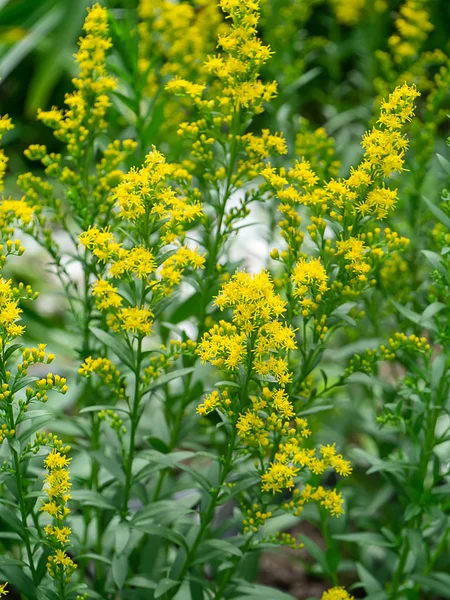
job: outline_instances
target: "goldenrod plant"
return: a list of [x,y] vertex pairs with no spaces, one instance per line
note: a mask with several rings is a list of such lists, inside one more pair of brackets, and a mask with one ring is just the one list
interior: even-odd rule
[[[0,595],[27,600],[436,600],[449,597],[449,285],[450,205],[445,191],[439,204],[436,191],[450,172],[444,140],[448,106],[448,49],[440,41],[432,0],[291,2],[291,0],[88,1],[76,53],[71,58],[72,79],[54,88],[51,101],[36,112],[36,122],[15,130],[12,117],[0,118],[0,133],[10,148],[0,150]],[[21,56],[33,38],[34,11],[23,21],[32,33],[21,39],[14,10],[6,13]],[[291,565],[302,588],[281,580],[273,564]],[[43,3],[51,22],[60,18],[53,2]],[[11,78],[20,68],[6,61]],[[58,374],[47,372],[54,360]]]

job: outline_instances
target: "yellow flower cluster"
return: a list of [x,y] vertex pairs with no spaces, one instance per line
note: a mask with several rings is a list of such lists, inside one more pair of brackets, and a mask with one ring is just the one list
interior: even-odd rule
[[56,108],[46,111],[39,110],[38,119],[54,130],[55,136],[66,144],[71,155],[80,161],[90,149],[92,132],[106,129],[107,125],[105,114],[110,105],[110,101],[108,93],[115,89],[116,84],[113,78],[106,73],[106,54],[111,45],[111,41],[108,35],[108,21],[107,10],[96,3],[89,11],[83,27],[86,35],[79,40],[79,50],[75,57],[80,67],[79,77],[72,80],[77,91],[66,95],[65,102],[67,107],[64,111]]
[[251,531],[255,533],[257,532],[259,527],[264,526],[267,520],[273,516],[271,511],[265,512],[261,506],[257,503],[254,503],[251,507],[245,510],[245,518],[243,519],[244,531],[249,532]]
[[429,32],[433,30],[433,26],[429,19],[428,0],[406,0],[400,8],[395,24],[397,32],[388,39],[389,43],[394,59],[397,63],[401,63],[406,59],[411,59],[417,56],[421,46],[428,36]]
[[284,510],[293,513],[295,517],[300,515],[304,509],[304,505],[312,502],[321,506],[334,517],[339,517],[344,514],[344,500],[341,493],[332,488],[326,489],[322,486],[315,487],[307,483],[302,490],[294,489],[291,500],[283,505]]
[[[269,165],[261,174],[276,192],[276,196],[283,202],[294,206],[303,204],[309,207],[318,216],[329,211],[330,216],[342,222],[347,214],[363,216],[372,215],[378,219],[384,219],[395,204],[397,196],[395,191],[387,189],[382,185],[383,180],[403,170],[404,155],[409,143],[401,132],[403,126],[410,121],[414,113],[414,100],[419,94],[415,88],[404,84],[391,93],[388,100],[382,103],[378,125],[364,135],[362,143],[365,152],[361,164],[355,169],[351,168],[351,174],[347,179],[339,180],[332,179],[326,183],[318,185],[319,179],[312,170],[309,162],[305,161],[298,163],[286,173],[283,169],[279,173]],[[297,185],[289,184],[286,174]],[[282,204],[281,211],[286,210]]]
[[9,595],[8,594],[8,590],[6,590],[7,583],[3,583],[5,584],[0,584],[0,597]]
[[[305,420],[297,417],[285,386],[293,380],[287,360],[288,353],[296,348],[293,329],[281,321],[287,305],[274,290],[273,284],[267,271],[253,276],[245,272],[237,272],[230,281],[224,284],[215,301],[220,310],[232,309],[232,323],[221,321],[204,334],[196,351],[202,360],[217,366],[232,383],[238,376],[241,383],[237,386],[224,384],[224,389],[211,391],[197,408],[198,414],[205,415],[215,410],[220,410],[232,421],[243,444],[242,452],[254,454],[261,466],[260,471],[263,492],[277,493],[294,488],[296,478],[304,470],[319,476],[329,467],[342,475],[350,475],[351,467],[336,450],[335,446],[322,446],[318,457],[315,449],[305,449],[304,443],[311,433]],[[333,490],[313,489],[309,486],[302,491],[296,503],[296,510],[300,512],[300,503],[315,500],[325,507],[334,515],[342,514],[342,496]],[[259,380],[257,394],[247,396],[249,381],[256,374]],[[248,520],[246,527],[258,527],[260,523],[253,517],[253,524]],[[265,464],[267,450],[271,450],[272,458],[269,465]]]
[[362,18],[364,9],[366,5],[366,0],[330,0],[331,5],[339,22],[349,27],[356,25]]
[[[4,185],[4,178],[6,171],[8,160],[7,156],[5,154],[3,149],[0,149],[0,192],[3,191]],[[14,128],[11,119],[6,115],[1,117],[0,118],[0,141],[5,133],[6,132]]]
[[410,350],[414,352],[426,353],[430,351],[431,347],[426,337],[419,337],[413,334],[408,336],[405,334],[397,331],[388,341],[388,346],[382,345],[379,348],[380,353],[382,358],[386,360],[394,360],[396,357],[396,352],[400,350]]
[[[181,78],[176,78],[168,82],[166,89],[175,94],[190,98],[199,113],[199,119],[181,123],[177,133],[194,139],[191,154],[201,165],[202,173],[211,181],[227,180],[227,196],[247,178],[254,178],[262,166],[262,162],[270,154],[286,154],[286,146],[283,138],[278,134],[273,135],[264,130],[261,137],[246,132],[249,116],[262,112],[264,104],[276,95],[276,82],[262,83],[259,74],[261,67],[271,56],[270,49],[261,42],[257,34],[257,26],[259,19],[259,3],[254,0],[243,2],[224,0],[219,4],[231,22],[231,27],[218,35],[218,46],[224,51],[208,57],[204,64],[204,81],[197,83]],[[237,166],[237,170],[224,168],[223,161],[214,161],[215,156],[220,157],[228,145],[230,147],[232,167]]]
[[337,176],[340,165],[335,153],[335,143],[334,138],[328,136],[323,127],[313,130],[306,119],[302,118],[300,121],[300,131],[297,135],[295,141],[295,147],[296,155],[302,158],[302,162],[308,163],[314,173],[321,181],[325,181]]
[[245,272],[237,272],[229,282],[224,285],[214,303],[220,309],[233,308],[233,325],[222,321],[204,335],[197,351],[202,360],[224,369],[234,371],[251,360],[254,369],[262,378],[273,377],[283,386],[290,381],[286,360],[278,353],[295,348],[294,333],[291,328],[277,319],[285,312],[285,303],[274,291],[272,282],[268,273],[264,271],[254,277]]
[[[16,432],[15,429],[8,429],[8,426],[4,423],[3,423],[0,428],[0,444],[2,444],[5,438],[6,439],[10,439],[14,437]],[[4,391],[3,394],[4,396]]]
[[257,35],[257,26],[259,18],[259,0],[248,0],[241,2],[234,0],[220,0],[219,5],[231,21],[231,31],[218,35],[218,44],[227,56],[215,55],[210,57],[205,63],[205,70],[219,78],[222,95],[217,100],[220,106],[230,106],[230,113],[241,108],[251,109],[257,112],[262,111],[262,102],[268,102],[276,93],[276,82],[263,84],[259,78],[259,69],[271,56],[270,48],[261,43]]
[[[147,156],[145,165],[139,169],[133,169],[124,177],[115,190],[114,197],[120,218],[125,222],[125,226],[133,229],[133,239],[142,240],[142,244],[137,244],[127,249],[108,228],[100,229],[94,225],[80,235],[78,240],[102,263],[107,264],[108,268],[96,281],[92,288],[98,310],[109,312],[108,324],[115,331],[123,331],[145,336],[150,333],[153,321],[153,313],[149,305],[142,301],[135,305],[125,306],[128,302],[117,286],[121,282],[126,285],[134,278],[138,279],[152,291],[154,300],[168,296],[180,282],[186,268],[196,269],[203,267],[204,259],[197,251],[180,244],[186,228],[202,214],[195,190],[188,197],[168,185],[168,178],[185,180],[187,176],[183,169],[167,163],[163,155],[154,149]],[[160,252],[172,243],[176,247],[169,254],[157,264],[155,250]]]
[[[202,214],[201,206],[198,202],[195,191],[191,196],[190,201],[178,191],[166,184],[170,178],[180,183],[189,182],[190,176],[186,171],[177,165],[167,163],[165,157],[154,148],[146,157],[144,167],[130,170],[117,187],[113,196],[119,208],[119,217],[138,223],[146,214],[154,226],[155,221],[162,225],[163,242],[170,243],[176,238],[178,225],[192,222]],[[148,235],[153,231],[147,231]]]
[[192,4],[187,2],[172,3],[166,0],[140,0],[139,7],[139,14],[141,21],[139,25],[139,68],[141,72],[147,79],[147,94],[152,97],[158,89],[154,66],[157,62],[162,76],[172,75],[197,79],[202,65],[208,54],[214,51],[217,32],[224,28],[216,0],[200,0]]
[[124,398],[126,394],[126,384],[120,372],[114,364],[109,359],[101,357],[94,359],[92,357],[88,357],[77,371],[82,376],[88,378],[94,373],[99,376],[99,377],[103,383],[112,389],[119,399]]
[[71,459],[66,457],[61,451],[53,449],[44,461],[47,471],[44,488],[48,498],[41,507],[41,511],[47,513],[52,519],[52,523],[46,525],[44,529],[48,543],[53,551],[47,561],[47,569],[51,577],[67,583],[77,566],[67,554],[66,549],[71,532],[70,528],[64,525],[64,520],[70,512],[67,506],[70,496],[70,488],[71,488],[69,467]]
[[151,98],[158,102],[157,110],[161,110],[163,115],[160,131],[161,139],[170,144],[173,135],[190,110],[190,100],[186,101],[180,98],[174,98],[172,93],[164,94],[164,87],[168,76],[181,78],[191,81],[203,80],[202,66],[210,53],[214,52],[218,33],[226,31],[221,12],[215,0],[197,0],[193,2],[182,1],[175,3],[165,0],[140,0],[139,6],[138,45],[139,59],[138,64],[141,81],[137,86],[142,86],[147,97]]
[[354,597],[347,592],[344,587],[334,587],[324,592],[320,600],[354,600]]
[[[287,244],[287,250],[272,250],[271,257],[282,262],[285,266],[284,280],[288,295],[300,298],[302,316],[306,317],[318,310],[324,294],[330,286],[332,297],[356,298],[367,286],[376,284],[376,278],[391,253],[403,250],[408,244],[408,240],[387,228],[382,232],[375,221],[385,219],[395,206],[397,199],[397,191],[386,187],[385,182],[390,176],[403,170],[404,155],[408,145],[402,130],[414,115],[414,101],[418,94],[416,88],[405,84],[396,88],[382,104],[377,125],[365,134],[362,141],[364,156],[357,168],[351,168],[349,178],[321,180],[316,174],[307,160],[297,161],[291,169],[275,169],[269,164],[260,172],[267,183],[262,187],[273,190],[279,202],[278,209],[283,217],[279,224],[281,233]],[[301,220],[298,211],[303,204],[311,211],[310,224],[305,228],[321,257],[311,259],[302,251],[305,235],[300,229]],[[332,269],[339,269],[340,274],[329,287],[327,282]]]
[[311,259],[308,261],[301,258],[292,271],[292,279],[295,285],[293,296],[299,299],[300,304],[302,307],[302,315],[306,317],[318,307],[318,303],[322,300],[323,295],[328,289],[327,283],[328,277],[325,268],[319,259]]
[[[296,418],[296,428],[289,429],[284,442],[280,445],[272,463],[262,477],[264,491],[275,493],[295,488],[294,478],[298,476],[302,469],[306,469],[315,475],[322,475],[329,467],[342,476],[351,475],[352,469],[349,462],[345,460],[341,454],[336,454],[335,444],[321,447],[319,457],[315,448],[309,449],[304,447],[304,440],[310,436],[310,432],[304,419]],[[294,510],[294,514],[300,514],[306,502],[315,501],[321,503],[334,517],[343,514],[343,502],[342,495],[334,490],[326,490],[322,487],[314,488],[307,484],[301,492],[297,490],[292,501],[285,505],[285,510]]]

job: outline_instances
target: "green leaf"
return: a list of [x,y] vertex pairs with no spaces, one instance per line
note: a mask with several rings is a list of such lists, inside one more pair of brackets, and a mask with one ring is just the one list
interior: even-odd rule
[[179,323],[186,320],[190,317],[195,317],[199,318],[201,315],[201,294],[196,292],[191,296],[184,301],[178,304],[176,308],[170,316],[170,320],[175,324]]
[[162,525],[155,524],[152,522],[138,522],[136,523],[130,523],[131,527],[146,534],[158,536],[171,542],[178,546],[183,547],[187,552],[188,548],[187,542],[183,535]]
[[232,599],[235,600],[294,600],[293,596],[277,590],[273,588],[262,585],[254,584],[246,582],[243,582],[237,586],[237,592],[242,595],[235,594]]
[[49,32],[57,26],[60,21],[61,15],[61,7],[55,6],[53,9],[45,12],[43,17],[37,21],[26,36],[12,46],[10,50],[4,55],[0,61],[0,80],[5,80],[6,78],[26,56],[32,52],[40,41],[48,36]]
[[450,575],[447,573],[436,572],[426,576],[424,575],[412,575],[412,579],[418,583],[422,585],[427,589],[441,598],[450,598]]
[[113,336],[110,334],[102,330],[95,327],[91,327],[90,330],[95,336],[98,340],[114,353],[120,360],[132,370],[134,369],[133,361],[133,357],[130,350],[125,346],[123,344],[121,340],[117,336]]
[[115,505],[110,502],[101,494],[93,490],[73,490],[71,493],[71,499],[79,502],[83,505],[110,510],[116,510]]
[[177,378],[182,377],[191,373],[194,371],[195,367],[188,367],[186,368],[179,369],[163,375],[156,380],[156,381],[149,385],[147,389],[143,391],[143,395],[166,384]]
[[125,522],[120,522],[115,526],[114,530],[115,548],[115,553],[120,556],[127,546],[130,539],[131,532],[129,524]]
[[79,411],[79,414],[83,414],[93,412],[98,412],[102,410],[114,410],[114,412],[122,412],[128,415],[130,415],[130,410],[129,412],[128,408],[109,405],[93,405],[95,406],[91,406],[83,408]]
[[241,558],[243,555],[240,549],[233,544],[224,539],[211,539],[205,541],[201,543],[199,547],[198,552],[207,554],[211,550],[219,550],[224,553],[233,555]]
[[157,586],[157,584],[146,577],[141,575],[136,575],[129,579],[127,583],[130,586],[141,588],[154,590]]
[[14,382],[11,392],[14,394],[15,393],[37,381],[38,381],[38,377],[30,376],[26,377],[20,378],[18,380]]
[[137,512],[133,517],[131,522],[133,525],[144,520],[152,519],[156,517],[160,520],[161,516],[165,521],[174,522],[178,517],[184,516],[193,512],[191,506],[192,501],[197,502],[199,497],[198,494],[192,496],[189,500],[188,505],[185,505],[181,502],[177,500],[162,500],[149,504]]
[[98,554],[92,553],[85,553],[83,554],[77,555],[77,560],[89,559],[92,560],[102,562],[110,566],[111,566],[112,562],[111,560],[104,556]]
[[115,585],[121,590],[126,580],[128,572],[128,557],[122,553],[120,556],[116,555],[113,556],[112,565],[112,575]]
[[443,225],[450,231],[450,219],[442,210],[442,209],[435,205],[435,204],[425,197],[422,197],[431,212],[437,218],[439,222]]
[[368,594],[371,593],[375,593],[383,591],[381,585],[376,578],[359,563],[357,563],[356,566],[359,577],[362,583],[364,588]]
[[299,537],[301,542],[303,543],[306,549],[316,561],[322,568],[325,573],[328,573],[328,565],[326,557],[326,553],[314,542],[308,537],[302,534]]
[[221,381],[215,383],[214,386],[215,387],[225,387],[223,386],[238,388],[239,390],[242,386],[239,383],[232,381],[221,380]]
[[360,544],[364,546],[373,545],[381,547],[393,547],[394,544],[385,539],[381,534],[369,532],[361,532],[359,533],[354,533],[334,535],[333,538],[341,541],[354,542]]
[[8,564],[8,560],[0,559],[0,570],[7,581],[21,592],[22,596],[27,598],[27,600],[37,600],[36,592],[36,588],[32,580],[25,572],[24,566],[19,567],[13,564]]
[[325,405],[320,405],[313,407],[310,408],[300,412],[298,416],[304,416],[326,411],[331,410],[335,407],[331,404],[327,404]]
[[443,264],[442,258],[441,255],[435,252],[428,250],[421,250],[422,254],[426,257],[434,269],[438,270],[438,271],[442,272],[445,270]]
[[446,305],[440,302],[434,302],[428,306],[424,311],[421,319],[422,323],[427,320],[430,319],[440,312],[447,307],[446,306]]
[[12,345],[8,347],[4,354],[4,357],[5,363],[11,355],[17,350],[24,347],[24,344],[18,343],[14,344],[12,344]]
[[450,163],[447,158],[444,157],[438,153],[436,153],[436,156],[440,164],[448,176],[449,174],[450,176]]
[[156,437],[152,436],[148,438],[147,439],[147,440],[152,447],[159,452],[163,453],[161,454],[166,454],[170,453],[170,448],[160,439]]
[[161,466],[165,468],[173,468],[179,465],[182,461],[190,459],[194,457],[197,453],[190,451],[179,451],[171,452],[168,454],[164,454],[155,450],[146,450],[140,454],[139,457],[150,462]]
[[420,315],[408,308],[401,305],[394,301],[392,301],[392,303],[397,310],[399,312],[406,318],[416,324],[419,324],[421,320],[421,315]]
[[107,456],[100,451],[91,451],[90,454],[93,458],[114,477],[120,485],[125,485],[125,474],[122,469],[120,465],[114,457]]
[[24,532],[22,523],[12,510],[2,503],[0,503],[0,520],[2,520],[10,531],[17,533],[22,539]]
[[179,584],[179,582],[177,581],[171,580],[173,579],[163,578],[158,584],[155,590],[154,595],[155,598],[159,598],[164,595],[167,591],[171,589],[175,586]]
[[431,368],[431,379],[430,384],[432,392],[436,393],[440,385],[445,372],[446,366],[446,356],[443,354],[439,354],[434,358]]
[[[48,422],[55,419],[54,415],[48,412],[44,415],[40,416],[33,419],[24,420],[23,424],[21,424],[18,436],[15,440],[21,443],[27,442],[32,435],[37,431],[41,430]],[[32,414],[32,411],[29,412]]]

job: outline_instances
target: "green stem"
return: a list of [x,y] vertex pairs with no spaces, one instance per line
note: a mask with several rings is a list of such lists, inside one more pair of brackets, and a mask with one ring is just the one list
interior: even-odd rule
[[23,535],[30,569],[34,585],[38,585],[37,575],[34,563],[29,534],[27,522],[27,516],[25,503],[23,495],[23,485],[20,462],[18,454],[16,450],[12,448],[12,453],[13,457],[15,474],[19,504],[23,529]]
[[[190,567],[190,563],[194,556],[203,538],[203,536],[213,517],[220,492],[232,465],[232,461],[235,442],[237,435],[237,431],[235,426],[233,426],[233,432],[229,442],[227,454],[225,458],[218,485],[214,490],[211,496],[207,511],[201,515],[201,522],[199,531],[193,544],[187,554],[182,568],[178,578],[182,583]],[[168,598],[171,600],[177,593],[181,585],[181,583],[170,590]]]
[[128,459],[126,467],[126,477],[124,494],[123,515],[125,518],[128,513],[128,505],[130,496],[132,481],[132,470],[134,455],[136,434],[139,421],[139,411],[141,396],[140,374],[142,359],[142,337],[139,337],[137,351],[136,355],[135,378],[134,396],[133,401],[131,417],[130,435],[129,446]]

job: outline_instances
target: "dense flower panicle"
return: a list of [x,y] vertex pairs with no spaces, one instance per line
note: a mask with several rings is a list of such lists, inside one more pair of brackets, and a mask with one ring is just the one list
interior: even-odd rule
[[311,259],[308,261],[301,258],[294,268],[292,275],[292,279],[295,285],[293,296],[299,298],[302,309],[303,316],[307,316],[310,312],[315,310],[322,299],[323,295],[328,289],[327,283],[328,277],[325,268],[319,259]]
[[[409,143],[402,131],[414,114],[414,100],[419,95],[415,87],[404,84],[396,88],[381,105],[378,125],[365,134],[362,141],[364,155],[359,167],[350,169],[348,178],[323,180],[316,175],[309,161],[302,159],[289,169],[275,169],[269,163],[261,172],[268,188],[273,190],[279,202],[278,209],[282,215],[279,227],[287,245],[286,249],[272,251],[271,257],[283,263],[285,267],[283,283],[290,294],[300,299],[300,312],[305,318],[322,310],[321,304],[325,291],[328,299],[342,297],[355,300],[368,286],[376,284],[381,272],[386,276],[383,266],[393,252],[399,252],[407,247],[409,241],[387,228],[383,231],[376,225],[376,221],[385,219],[392,211],[398,199],[397,191],[386,186],[385,182],[392,174],[403,171],[404,155]],[[302,247],[307,234],[321,258],[308,261]],[[305,233],[300,229],[301,221],[298,208],[304,204],[312,214]],[[338,268],[341,275],[328,286],[327,281],[334,268]],[[324,339],[328,326],[325,322],[319,337]],[[309,288],[310,281],[316,282]]]
[[295,206],[303,203],[310,207],[314,215],[319,216],[330,211],[330,216],[343,220],[346,214],[372,215],[378,219],[384,219],[394,206],[397,198],[396,192],[385,188],[383,182],[393,174],[402,171],[405,152],[409,144],[401,131],[404,125],[411,120],[414,114],[414,100],[419,94],[414,86],[405,84],[392,91],[387,101],[382,102],[378,125],[364,135],[362,143],[365,152],[361,163],[356,169],[352,169],[349,178],[337,180],[332,179],[322,184],[312,170],[309,162],[303,161],[288,171],[282,170],[278,172],[269,166],[262,171],[263,177],[276,192],[277,197],[281,200],[281,212],[286,211],[284,204]]
[[98,375],[101,380],[117,394],[117,397],[121,399],[125,397],[126,393],[126,384],[119,370],[109,359],[101,357],[94,359],[92,357],[88,357],[77,371],[82,376],[87,378],[94,374]]
[[[315,448],[305,448],[305,441],[312,434],[305,419],[298,418],[286,388],[292,379],[287,360],[288,353],[296,349],[295,332],[281,320],[286,309],[285,304],[275,290],[269,275],[265,271],[253,276],[245,272],[237,272],[230,281],[224,284],[215,301],[220,310],[232,309],[231,323],[222,320],[203,335],[197,351],[201,359],[214,365],[222,371],[226,379],[240,378],[239,392],[234,386],[226,386],[207,395],[196,409],[200,415],[206,415],[216,410],[222,412],[233,424],[243,445],[242,452],[256,456],[262,465],[259,470],[262,492],[279,493],[295,489],[295,501],[282,507],[299,515],[305,502],[314,501],[325,507],[334,517],[343,513],[343,499],[340,493],[322,488],[313,488],[309,485],[302,489],[296,488],[299,478],[309,473],[320,476],[328,467],[345,476],[351,474],[351,466],[336,450],[335,445],[321,447],[318,456]],[[249,376],[254,372],[261,380],[256,394],[241,397],[241,388],[247,389]],[[246,530],[255,530],[264,520],[253,519],[246,524]],[[323,293],[327,286],[326,279],[317,283]],[[311,280],[308,274],[302,281],[311,286]],[[272,460],[268,460],[270,450]]]
[[92,131],[103,130],[107,127],[105,115],[111,103],[108,93],[116,88],[116,81],[106,73],[106,54],[111,46],[111,41],[108,35],[108,21],[107,10],[96,3],[89,11],[83,27],[86,35],[79,40],[79,51],[75,56],[80,68],[79,76],[72,81],[77,91],[66,95],[65,102],[67,107],[64,111],[56,108],[46,111],[39,111],[38,118],[45,124],[55,130],[54,134],[60,140],[66,143],[72,156],[78,159],[84,156],[88,149],[87,147]]
[[285,303],[275,291],[269,275],[266,271],[253,276],[247,273],[238,271],[229,282],[225,284],[216,299],[215,304],[222,311],[229,307],[233,309],[233,324],[221,321],[205,333],[197,349],[197,353],[203,361],[209,362],[222,369],[233,371],[247,366],[249,359],[257,372],[263,377],[272,376],[284,386],[290,379],[288,368],[283,353],[295,349],[294,331],[280,319],[285,310]]
[[45,479],[44,490],[48,497],[41,507],[41,511],[51,516],[52,522],[44,526],[47,542],[54,552],[47,558],[47,569],[51,577],[60,581],[67,583],[77,566],[68,555],[66,550],[70,540],[71,529],[63,523],[70,511],[66,504],[70,498],[70,491],[71,487],[69,466],[71,461],[64,453],[54,448],[47,457],[44,462],[47,472]]
[[363,15],[366,4],[366,0],[330,0],[331,5],[335,12],[338,21],[347,26],[354,26],[360,21]]
[[[268,102],[276,93],[276,82],[263,83],[260,78],[260,68],[270,57],[272,51],[258,39],[259,3],[255,1],[238,3],[224,1],[219,4],[232,25],[218,36],[218,45],[224,52],[209,56],[204,65],[204,77],[200,82],[178,77],[168,82],[166,89],[175,94],[189,98],[198,111],[198,119],[180,124],[178,134],[194,139],[191,151],[193,158],[200,163],[203,173],[213,182],[228,180],[229,192],[242,186],[242,182],[255,177],[269,154],[285,154],[287,150],[283,137],[279,134],[272,135],[268,130],[263,130],[262,136],[246,133],[249,117],[262,111],[264,102]],[[232,146],[232,153],[236,168],[230,171],[221,164],[217,169],[214,157],[220,157],[226,146]]]
[[[25,250],[20,241],[11,239],[17,225],[26,230],[32,226],[36,207],[28,204],[23,198],[20,200],[6,199],[2,197],[0,201],[0,240],[0,274],[9,256],[21,256]],[[38,296],[29,285],[25,286],[21,283],[15,287],[12,281],[0,276],[0,323],[1,345],[3,349],[16,337],[22,336],[26,328],[18,323],[21,318],[22,309],[20,307],[21,300],[35,300]],[[4,132],[13,128],[11,121],[8,117],[0,117],[0,139]],[[0,192],[3,188],[4,166],[6,169],[6,158],[1,149],[0,154]]]
[[302,157],[302,161],[310,165],[313,173],[321,180],[327,180],[337,176],[341,162],[336,158],[334,138],[327,135],[326,130],[322,127],[313,130],[307,120],[303,118],[300,121],[300,131],[297,135],[295,141],[295,146],[296,156]]
[[[184,272],[189,268],[196,269],[203,267],[204,259],[197,251],[182,244],[185,232],[202,213],[196,191],[184,190],[180,187],[174,188],[169,185],[170,181],[189,181],[189,177],[183,168],[166,162],[165,157],[154,148],[147,156],[145,165],[139,169],[133,169],[126,174],[116,188],[113,196],[120,219],[134,230],[133,239],[142,239],[142,246],[137,243],[129,249],[124,246],[130,244],[125,235],[119,240],[109,227],[101,229],[95,224],[79,236],[79,241],[102,265],[102,274],[91,286],[97,309],[108,313],[108,324],[113,330],[144,336],[149,335],[153,322],[153,313],[150,306],[144,302],[134,306],[129,305],[128,297],[120,287],[129,284],[133,279],[140,280],[152,293],[154,302],[161,298],[169,296],[180,283]],[[156,254],[166,248],[172,250],[164,260],[157,262]]]
[[433,30],[433,26],[429,19],[428,0],[405,0],[399,11],[395,24],[397,32],[389,38],[388,42],[396,62],[401,63],[406,60],[416,57],[423,43],[427,38],[429,33]]
[[350,176],[345,180],[331,180],[327,186],[328,198],[339,211],[344,211],[348,205],[352,211],[364,216],[372,215],[377,219],[384,219],[395,204],[397,197],[396,192],[385,188],[383,182],[393,174],[403,171],[404,155],[409,143],[401,132],[403,126],[412,119],[414,112],[414,100],[419,94],[415,88],[405,84],[395,89],[390,95],[388,100],[382,102],[378,123],[380,127],[375,127],[364,135],[362,142],[364,153],[363,159],[359,166],[351,172]]
[[[218,33],[226,31],[227,28],[216,0],[199,0],[195,2],[180,2],[174,3],[167,0],[140,0],[139,5],[138,47],[139,57],[138,67],[144,82],[146,96],[150,98],[160,97],[168,76],[175,76],[188,81],[196,82],[203,79],[202,69],[204,61],[215,49]],[[160,101],[164,116],[161,126],[162,139],[167,141],[176,131],[181,122],[185,119],[191,108],[189,99],[176,98],[169,92]]]
[[[4,178],[6,171],[8,160],[7,156],[5,154],[3,149],[0,149],[0,192],[3,191],[4,185]],[[3,137],[4,133],[14,128],[11,119],[7,116],[9,115],[5,115],[0,118],[0,141],[2,137]]]
[[354,600],[354,597],[347,592],[344,587],[334,587],[324,592],[320,600]]
[[[94,221],[101,226],[113,224],[117,217],[113,210],[114,200],[110,192],[123,178],[122,165],[137,147],[137,143],[131,139],[114,140],[106,144],[97,140],[104,134],[108,126],[106,114],[111,103],[109,96],[116,86],[114,79],[108,74],[106,55],[112,44],[108,34],[108,12],[97,3],[88,10],[84,25],[84,35],[79,40],[79,50],[75,57],[79,70],[78,77],[73,79],[74,91],[65,96],[65,108],[38,111],[38,119],[54,130],[54,134],[64,145],[60,152],[49,152],[43,144],[32,144],[24,153],[27,159],[40,162],[44,168],[45,178],[29,172],[18,176],[18,186],[26,194],[26,201],[36,214],[33,224],[29,228],[33,236],[49,253],[54,263],[59,278],[75,297],[79,291],[64,269],[62,252],[52,232],[55,227],[64,230],[75,246],[77,231],[85,229]],[[80,263],[85,257],[77,257]]]
[[176,234],[178,225],[184,223],[190,223],[202,215],[202,209],[196,197],[195,189],[189,200],[168,184],[168,179],[190,182],[190,176],[183,168],[178,165],[167,163],[165,157],[154,148],[146,157],[144,166],[138,169],[132,169],[122,180],[114,191],[113,197],[117,202],[120,217],[134,222],[148,213],[152,219],[158,219],[162,226],[162,231],[167,237],[168,242],[172,241],[171,237]]
[[229,282],[224,285],[215,300],[215,304],[221,311],[226,308],[233,307],[233,321],[248,334],[252,332],[256,325],[266,322],[270,319],[279,317],[286,311],[286,304],[274,291],[270,275],[265,271],[253,276],[243,271],[238,271]]

